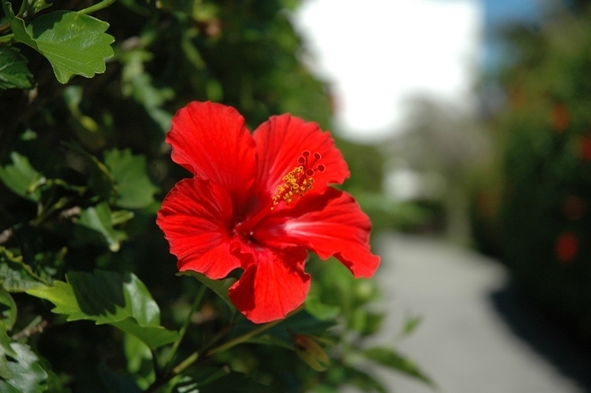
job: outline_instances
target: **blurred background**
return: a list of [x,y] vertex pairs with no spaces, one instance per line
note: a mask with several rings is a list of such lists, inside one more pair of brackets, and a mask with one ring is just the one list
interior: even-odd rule
[[[386,288],[390,318],[398,312],[399,319],[411,312],[422,314],[424,324],[408,344],[402,344],[446,391],[460,392],[591,391],[591,171],[591,24],[590,1],[534,0],[423,0],[348,2],[333,0],[307,0],[296,10],[293,20],[306,45],[301,57],[316,76],[328,83],[334,108],[333,125],[341,138],[376,149],[383,160],[380,195],[362,183],[356,191],[359,201],[372,215],[376,231],[385,231],[377,243],[385,259],[381,279]],[[353,169],[352,188],[375,174],[356,167],[375,155],[360,152],[349,157]],[[424,392],[428,388],[395,380],[407,392]]]

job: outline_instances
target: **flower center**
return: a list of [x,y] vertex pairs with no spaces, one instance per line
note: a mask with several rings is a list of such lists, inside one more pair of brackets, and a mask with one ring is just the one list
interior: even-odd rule
[[272,198],[273,205],[271,208],[272,211],[279,203],[284,202],[288,205],[298,199],[305,195],[308,191],[312,189],[314,181],[314,176],[316,172],[322,173],[326,169],[325,165],[316,163],[322,159],[321,153],[316,152],[312,154],[308,151],[303,151],[297,160],[298,166],[289,172],[282,178],[283,183],[278,185],[275,193]]

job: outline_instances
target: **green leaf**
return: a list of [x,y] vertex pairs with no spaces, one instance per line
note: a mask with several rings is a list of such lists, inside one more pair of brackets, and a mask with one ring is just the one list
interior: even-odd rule
[[122,57],[124,64],[122,79],[123,84],[122,91],[127,96],[131,95],[135,101],[143,105],[147,114],[159,125],[162,130],[166,132],[170,127],[170,123],[172,114],[161,108],[164,103],[174,97],[174,91],[170,87],[160,88],[155,87],[152,82],[152,76],[144,71],[144,63],[152,58],[152,54],[143,50],[135,50],[124,53]]
[[48,8],[53,4],[51,3],[46,2],[46,0],[34,0],[32,4],[31,5],[29,0],[29,12],[34,15],[44,9]]
[[147,72],[132,79],[131,84],[133,87],[133,96],[136,101],[143,104],[147,113],[160,127],[163,131],[167,131],[170,127],[172,114],[161,108],[162,104],[174,97],[174,91],[169,88],[156,88],[152,83],[152,78]]
[[[298,334],[304,334],[318,336],[325,334],[327,330],[335,325],[335,321],[322,321],[317,319],[306,311],[301,311],[283,320],[273,327],[267,330],[265,335],[259,337],[261,343],[273,345],[278,345],[277,340],[281,340],[287,344],[293,350],[293,338],[290,332],[294,332]],[[248,320],[240,314],[239,319],[231,333],[232,337],[237,337],[260,327],[260,325],[255,324]],[[265,339],[266,336],[274,337],[271,339]]]
[[319,320],[330,320],[335,318],[340,312],[340,308],[336,306],[333,306],[322,303],[318,296],[310,295],[306,298],[305,303],[306,311]]
[[235,279],[231,278],[224,279],[220,280],[213,280],[208,278],[202,274],[191,271],[185,271],[177,273],[180,275],[187,275],[195,278],[203,284],[213,291],[229,305],[231,309],[235,309],[234,305],[229,298],[228,291],[229,287],[235,282]]
[[44,179],[43,176],[32,167],[27,157],[26,157],[14,151],[10,154],[13,163],[0,168],[0,178],[7,187],[17,194],[33,201],[39,201],[40,197],[40,192],[37,190],[33,190],[38,183]]
[[294,350],[294,346],[287,343],[287,342],[279,338],[274,337],[271,335],[266,334],[264,335],[257,336],[246,341],[246,342],[251,343],[265,345],[277,346],[289,350]]
[[5,290],[9,292],[23,292],[27,289],[42,285],[40,281],[31,270],[29,266],[23,263],[22,258],[14,256],[12,253],[3,247],[0,247],[0,283]]
[[56,280],[53,287],[45,286],[39,287],[28,290],[27,294],[51,301],[56,306],[52,311],[59,314],[66,314],[68,321],[83,320],[91,320],[98,324],[110,324],[135,336],[151,348],[156,348],[172,342],[177,339],[178,335],[177,331],[170,331],[160,327],[160,310],[145,286],[135,275],[128,273],[123,276],[113,272],[97,271],[93,274],[77,272],[67,274],[67,283]]
[[414,331],[420,324],[422,320],[423,319],[419,316],[416,316],[412,317],[408,317],[405,321],[402,333],[402,335],[408,335]]
[[374,347],[362,352],[363,356],[382,365],[398,371],[418,379],[430,385],[434,385],[431,379],[424,374],[413,362],[393,350],[381,347]]
[[[104,271],[97,271],[93,274],[78,272],[71,272],[67,274],[68,282],[72,287],[82,311],[90,315],[99,315],[97,323],[105,323],[122,320],[130,316],[135,318],[138,323],[143,326],[158,326],[160,322],[160,312],[158,306],[143,283],[134,274],[128,273],[123,276],[117,273]],[[104,316],[105,312],[110,315]]]
[[134,213],[130,211],[124,210],[119,210],[121,211],[116,211],[111,213],[111,223],[113,226],[126,222],[130,220],[134,217]]
[[115,230],[112,225],[112,214],[107,202],[102,202],[96,206],[85,209],[81,212],[80,217],[77,224],[96,231],[102,235],[110,250],[114,252],[118,251],[120,248],[120,242],[128,238],[124,232]]
[[115,40],[112,36],[104,33],[110,24],[87,15],[69,11],[57,11],[46,14],[36,19],[26,28],[23,20],[15,16],[9,4],[4,9],[17,41],[27,44],[45,56],[50,62],[59,82],[65,84],[74,75],[79,75],[89,78],[93,77],[96,73],[102,73],[106,70],[105,59],[113,56],[114,52],[110,45]]
[[15,303],[11,295],[4,289],[0,288],[0,325],[6,326],[7,330],[11,330],[16,320],[17,314],[17,308]]
[[140,326],[132,317],[118,322],[112,322],[110,324],[125,332],[129,333],[137,337],[141,341],[151,348],[154,349],[174,342],[178,337],[178,332],[176,331],[168,330],[160,326]]
[[67,382],[67,378],[62,378],[54,371],[53,371],[51,363],[46,359],[39,355],[38,354],[40,364],[48,375],[46,383],[47,383],[47,392],[56,393],[71,393],[71,390],[66,386]]
[[35,41],[29,34],[26,27],[24,20],[16,16],[12,8],[12,4],[6,0],[0,0],[5,16],[8,20],[12,31],[13,31],[16,40],[30,46],[35,50],[40,51]]
[[71,285],[62,281],[56,280],[53,286],[41,286],[29,289],[25,292],[30,295],[50,301],[56,306],[52,311],[57,314],[64,314],[68,315],[68,321],[72,321],[84,319],[93,319],[82,312],[79,305]]
[[48,375],[42,367],[36,354],[30,350],[28,346],[20,343],[12,342],[11,349],[16,353],[12,361],[7,362],[7,366],[13,376],[5,379],[0,379],[0,392],[5,393],[19,393],[23,392],[32,393],[38,393],[46,391],[47,387],[46,382]]
[[363,328],[360,332],[363,336],[369,336],[374,334],[380,330],[385,316],[383,313],[365,312],[365,322]]
[[29,89],[33,87],[33,76],[27,67],[27,58],[19,53],[18,49],[9,45],[0,45],[0,89],[18,88],[21,89]]
[[118,193],[116,204],[124,208],[137,209],[146,207],[154,202],[153,195],[157,190],[150,181],[146,171],[146,161],[144,155],[133,155],[129,149],[121,150],[113,149],[105,152],[105,163],[110,170],[115,180]]
[[7,332],[6,326],[0,324],[0,378],[9,379],[13,377],[12,371],[9,367],[9,360],[7,356],[14,358],[17,356],[16,352],[12,349],[11,345],[12,341]]
[[6,356],[14,357],[18,356],[11,346],[11,340],[8,333],[12,328],[16,320],[17,312],[17,308],[15,303],[9,293],[2,289],[0,289],[0,377],[6,379],[10,379],[13,375],[8,363],[9,361]]

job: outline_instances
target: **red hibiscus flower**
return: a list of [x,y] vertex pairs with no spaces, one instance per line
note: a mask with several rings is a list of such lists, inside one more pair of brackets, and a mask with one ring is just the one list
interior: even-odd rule
[[381,259],[371,253],[369,247],[370,222],[351,195],[331,187],[328,183],[342,183],[349,175],[347,165],[329,133],[321,131],[317,124],[309,123],[287,114],[272,117],[251,134],[245,126],[245,120],[234,108],[209,102],[192,102],[177,112],[166,140],[172,147],[172,159],[192,173],[195,177],[181,180],[167,195],[157,216],[157,223],[169,241],[171,253],[177,257],[179,271],[192,270],[213,279],[222,279],[237,267],[244,270],[242,277],[229,288],[229,297],[236,307],[252,322],[261,323],[282,318],[303,303],[310,287],[310,277],[304,270],[308,249],[325,259],[334,256],[357,277],[372,277]]

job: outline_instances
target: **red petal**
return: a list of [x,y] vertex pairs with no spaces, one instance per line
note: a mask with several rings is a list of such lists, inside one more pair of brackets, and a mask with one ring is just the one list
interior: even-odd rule
[[227,191],[235,202],[235,206],[242,206],[248,198],[250,189],[255,178],[256,164],[256,149],[254,141],[245,125],[244,119],[234,108],[211,102],[192,102],[178,111],[172,120],[172,127],[166,138],[167,142],[173,147],[172,156],[173,161],[181,165],[194,174],[202,178],[210,180]]
[[207,180],[193,178],[180,181],[169,193],[164,200],[157,216],[156,222],[163,232],[170,245],[170,250],[178,259],[178,267],[180,271],[191,270],[201,273],[212,279],[224,278],[231,271],[240,266],[240,259],[232,254],[233,247],[229,231],[232,215],[232,204],[230,198],[224,190]]
[[342,183],[350,174],[346,163],[340,151],[336,148],[334,141],[329,132],[323,132],[316,123],[306,123],[302,119],[287,114],[271,117],[268,121],[260,125],[254,133],[253,137],[256,143],[259,155],[257,189],[268,195],[273,195],[278,185],[282,184],[282,178],[289,172],[299,165],[297,160],[305,150],[313,154],[317,152],[323,156],[319,162],[325,166],[324,172],[316,172],[314,176],[314,187],[312,191],[322,193],[329,183]]
[[380,262],[379,256],[373,255],[370,250],[369,239],[371,224],[369,218],[365,215],[351,195],[336,189],[329,187],[324,195],[315,195],[305,196],[293,209],[285,210],[269,216],[258,225],[254,232],[254,236],[258,242],[271,246],[279,247],[296,244],[308,248],[324,259],[334,256],[350,269],[354,276],[367,278],[372,277]]
[[236,307],[251,321],[257,323],[263,323],[283,318],[303,303],[310,287],[310,276],[304,272],[304,265],[307,255],[303,248],[293,247],[282,250],[267,248],[253,250],[254,263],[247,267],[242,276],[229,290],[229,297]]

